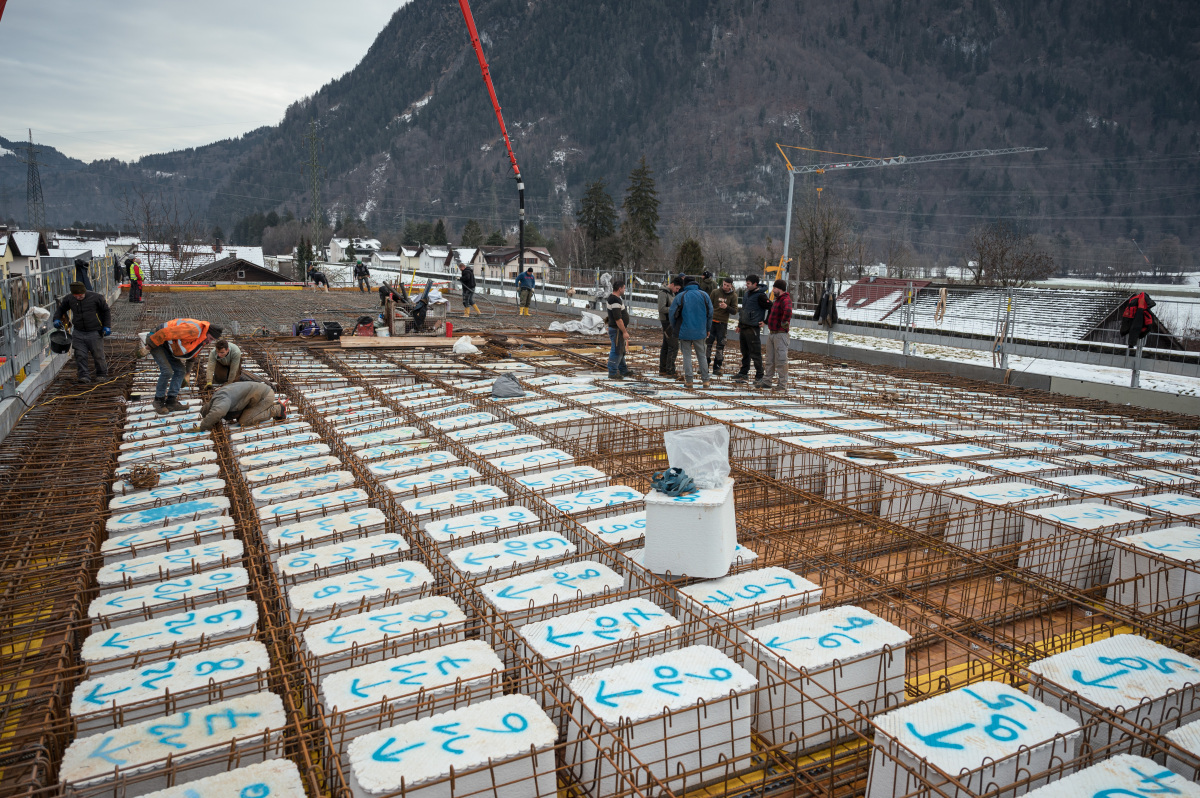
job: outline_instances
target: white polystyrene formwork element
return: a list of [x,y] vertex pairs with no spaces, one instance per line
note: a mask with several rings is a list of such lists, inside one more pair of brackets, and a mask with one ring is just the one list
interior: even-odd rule
[[314,515],[328,515],[366,505],[370,497],[363,489],[353,488],[333,491],[259,507],[257,513],[260,521],[265,527],[274,524],[282,524]]
[[326,415],[325,420],[331,424],[336,425],[367,423],[385,423],[391,417],[395,416],[395,412],[391,408],[380,405],[373,400],[362,402],[359,408],[345,412]]
[[222,683],[266,673],[271,667],[267,648],[257,641],[243,641],[164,661],[140,665],[130,670],[109,673],[84,681],[74,689],[69,712],[75,717],[101,712],[116,706],[124,706],[163,697],[169,693],[176,696],[187,691],[203,688],[212,683]]
[[192,710],[77,739],[68,748],[64,755],[59,778],[67,784],[79,786],[111,778],[115,769],[124,775],[145,770],[148,763],[165,758],[170,753],[176,762],[195,758],[204,749],[228,743],[236,739],[262,735],[266,730],[283,728],[287,722],[282,700],[272,692],[261,692],[211,704],[205,708]]
[[298,477],[310,473],[334,469],[342,464],[338,457],[327,455],[248,471],[243,474],[245,481],[252,486],[256,483],[292,476]]
[[[389,709],[393,718],[401,708],[434,696],[484,687],[500,687],[505,666],[490,646],[480,640],[466,640],[398,657],[391,658],[327,675],[321,681],[322,703],[328,712],[358,714],[368,710]],[[415,719],[415,714],[410,711],[397,719]]]
[[840,418],[836,419],[827,419],[823,421],[826,426],[843,431],[858,432],[873,430],[879,430],[888,428],[889,424],[872,419],[848,418]]
[[820,428],[792,420],[780,420],[776,421],[753,421],[738,423],[736,426],[761,435],[771,436],[800,435],[820,432]]
[[885,469],[884,473],[894,479],[924,487],[936,487],[991,478],[991,474],[972,468],[951,464],[934,464],[918,466],[904,466],[896,468]]
[[1015,508],[1024,509],[1031,505],[1068,499],[1065,494],[1036,485],[1015,481],[1003,481],[951,488],[947,490],[949,500],[946,504],[948,517],[943,538],[949,543],[973,550],[983,550],[1015,544],[1021,540],[1025,520],[1011,512]]
[[294,586],[288,590],[288,602],[294,612],[301,612],[311,615],[320,614],[336,607],[356,604],[363,600],[368,602],[387,596],[394,602],[415,598],[430,588],[436,579],[423,564],[413,561],[402,561],[372,568],[363,569]]
[[384,483],[384,487],[394,495],[415,495],[458,484],[469,483],[482,478],[481,473],[469,466],[459,465],[446,468],[421,472],[388,480]]
[[252,488],[251,495],[256,506],[281,503],[290,500],[350,487],[355,481],[355,477],[350,471],[333,471]]
[[1179,493],[1161,493],[1148,496],[1128,498],[1122,499],[1125,503],[1138,508],[1144,508],[1147,512],[1155,514],[1189,518],[1200,515],[1200,496],[1196,495]]
[[598,520],[584,524],[584,528],[596,535],[602,541],[612,545],[616,545],[631,541],[638,541],[643,538],[646,526],[646,511],[639,511],[626,514]]
[[449,451],[433,451],[404,457],[376,461],[368,464],[367,469],[373,474],[380,477],[388,477],[433,468],[440,465],[447,465],[458,462],[458,457]]
[[609,567],[597,561],[584,560],[557,565],[553,567],[511,577],[482,585],[478,587],[484,598],[501,614],[525,611],[532,607],[544,607],[548,605],[620,590],[623,585],[623,578]]
[[478,409],[473,405],[466,402],[457,402],[427,409],[415,412],[414,415],[418,418],[423,418],[430,419],[453,414],[458,415]]
[[735,481],[727,476],[721,488],[699,489],[680,496],[669,496],[654,489],[645,495],[646,521],[644,567],[653,572],[705,578],[720,577],[727,574],[737,541],[733,489]]
[[595,405],[627,401],[629,398],[627,395],[612,391],[600,391],[572,397],[572,400],[580,404],[591,406]]
[[449,551],[447,557],[453,565],[468,574],[481,574],[490,570],[497,571],[517,565],[529,564],[541,560],[551,560],[574,554],[576,550],[575,544],[557,532],[542,531],[509,538],[504,540],[467,546]]
[[315,443],[242,456],[238,458],[239,467],[244,470],[256,469],[306,459],[329,455],[331,450],[327,444],[321,443]]
[[1111,439],[1071,439],[1072,443],[1092,449],[1105,450],[1113,450],[1134,448],[1134,444],[1126,441]]
[[183,545],[198,539],[202,542],[209,538],[227,538],[237,526],[233,518],[222,515],[165,527],[151,528],[142,528],[135,532],[110,536],[102,545],[101,549],[107,561],[114,562],[133,556],[134,552],[140,549],[154,549],[161,546],[169,546],[172,541],[176,541]]
[[783,442],[793,444],[808,449],[816,449],[820,450],[862,447],[871,447],[870,442],[844,434],[820,434],[818,435],[800,435],[781,438]]
[[[905,696],[905,647],[911,637],[906,631],[859,607],[842,606],[759,627],[749,633],[756,661],[769,664],[788,681],[779,681],[760,665],[758,677],[765,690],[757,696],[758,729],[772,744],[794,746],[792,753],[830,745],[851,733],[851,729],[866,729],[858,714],[873,715],[901,704]],[[831,719],[835,718],[845,724],[840,726]]]
[[422,437],[424,433],[419,428],[408,426],[383,429],[377,431],[345,438],[343,442],[347,447],[353,450],[358,450]]
[[151,527],[164,527],[214,516],[227,514],[230,509],[230,500],[223,496],[215,496],[167,505],[136,510],[110,516],[106,523],[106,529],[110,536]]
[[506,407],[507,411],[515,415],[530,415],[563,407],[562,402],[553,399],[545,398],[519,402]]
[[909,445],[935,443],[945,439],[928,433],[914,430],[872,430],[863,433],[868,437],[886,442],[892,445]]
[[1079,493],[1094,495],[1109,495],[1134,493],[1145,490],[1144,486],[1132,482],[1101,474],[1076,474],[1065,476],[1045,478],[1045,481]]
[[[217,458],[215,450],[210,450],[197,451],[160,459],[155,462],[155,467],[168,468],[178,468],[195,466],[207,463],[214,463]],[[138,463],[128,463],[118,467],[113,474],[117,477],[126,477]]]
[[[745,759],[751,751],[750,731],[753,712],[751,692],[758,686],[755,677],[719,650],[708,646],[691,646],[578,676],[570,681],[570,689],[582,704],[568,720],[566,757],[593,795],[613,795],[618,775],[610,762],[599,757],[596,745],[612,746],[606,732],[591,740],[582,733],[595,718],[620,729],[620,738],[655,777],[671,784],[671,777],[684,770],[693,773],[700,768],[725,768],[731,760]],[[667,723],[664,717],[671,712],[675,713]]]
[[280,555],[275,562],[275,567],[282,577],[322,577],[326,569],[339,568],[350,569],[356,563],[396,558],[409,550],[409,545],[402,535],[391,533],[384,533],[320,547],[311,548]]
[[231,443],[235,443],[271,439],[311,430],[311,426],[307,422],[297,421],[265,427],[257,427],[230,433],[228,437]]
[[975,444],[960,443],[958,444],[939,444],[914,447],[920,451],[937,456],[952,459],[965,459],[999,455],[997,450]]
[[121,615],[146,608],[155,608],[181,601],[205,601],[226,596],[242,596],[249,584],[249,575],[247,570],[241,566],[207,571],[100,595],[89,604],[88,614],[92,619]]
[[622,504],[642,501],[645,495],[630,486],[620,485],[610,486],[552,496],[545,499],[562,513],[575,514]]
[[315,432],[302,432],[276,438],[243,442],[232,445],[233,452],[239,456],[244,456],[269,449],[288,448],[302,444],[317,443],[321,437]]
[[578,483],[593,483],[600,480],[606,480],[608,475],[604,472],[590,466],[574,466],[544,472],[516,477],[516,481],[524,487],[538,493],[554,490],[565,490]]
[[1200,558],[1200,528],[1192,526],[1174,526],[1155,531],[1118,538],[1115,542],[1122,545],[1112,547],[1113,563],[1112,584],[1108,589],[1109,600],[1146,614],[1154,614],[1158,619],[1189,628],[1200,622],[1200,576],[1195,571],[1195,564]]
[[80,658],[86,663],[97,662],[147,651],[153,651],[194,642],[203,637],[210,643],[235,637],[243,639],[252,635],[257,621],[257,606],[253,601],[242,600],[201,608],[193,611],[168,615],[123,626],[118,629],[104,630],[88,635],[81,647]]
[[802,407],[780,407],[775,411],[785,415],[812,420],[844,417],[844,412],[828,408]]
[[368,462],[408,454],[412,452],[433,448],[435,440],[427,438],[411,439],[401,443],[387,444],[365,448],[357,451],[356,455],[361,461]]
[[126,452],[184,444],[189,444],[200,441],[206,441],[211,442],[211,436],[206,432],[193,432],[189,431],[166,435],[155,435],[128,439],[119,445],[119,451]]
[[[555,798],[557,789],[553,748],[558,728],[533,699],[515,693],[354,738],[347,748],[352,776],[359,795],[383,795],[404,789],[406,795],[419,795],[423,798],[448,798],[452,795],[490,795],[499,798]],[[451,788],[450,775],[456,776]]]
[[663,401],[663,404],[681,409],[692,410],[724,410],[733,409],[733,405],[714,399],[669,399]]
[[569,454],[559,449],[549,448],[526,453],[521,453],[493,458],[487,461],[502,472],[540,473],[573,465],[574,458]]
[[615,646],[622,641],[641,636],[661,636],[680,628],[680,622],[666,611],[646,599],[636,598],[587,609],[524,625],[517,630],[528,649],[547,659],[553,659]]
[[1115,798],[1129,796],[1136,798],[1149,798],[1153,796],[1170,795],[1180,798],[1200,798],[1200,787],[1171,769],[1165,768],[1152,760],[1128,754],[1119,754],[1110,758],[1027,793],[1027,798],[1063,798],[1068,795],[1077,798]]
[[226,485],[225,480],[217,477],[203,479],[159,486],[115,496],[109,501],[109,511],[113,513],[129,512],[148,506],[159,506],[167,504],[175,504],[199,497],[219,495],[225,490]]
[[[158,473],[159,480],[156,487],[164,487],[206,479],[218,476],[220,472],[219,466],[211,462]],[[113,493],[118,496],[139,492],[145,489],[135,487],[128,482],[119,480],[113,483]]]
[[663,406],[645,401],[637,401],[633,402],[625,402],[600,406],[593,408],[598,413],[620,417],[626,417],[640,414],[653,413],[662,413],[667,412]]
[[[753,562],[758,559],[758,553],[739,543],[735,547],[733,556],[730,562],[729,569],[733,569]],[[633,548],[623,552],[624,556],[637,565],[644,567],[645,548]],[[627,580],[632,586],[632,580],[627,576]]]
[[[1138,635],[1126,634],[1111,637],[1033,662],[1027,667],[1030,672],[1059,687],[1072,691],[1083,699],[1083,703],[1118,714],[1160,735],[1200,718],[1200,702],[1196,687],[1200,684],[1200,661]],[[1062,691],[1052,687],[1047,691],[1038,680],[1031,685],[1030,695],[1079,720],[1086,720],[1078,706],[1053,695]],[[1127,739],[1127,735],[1115,726],[1105,724],[1094,732],[1093,746],[1098,746]]]
[[242,541],[234,539],[214,541],[111,563],[100,568],[96,577],[98,585],[102,590],[154,579],[170,579],[180,574],[220,567],[241,558],[244,552]]
[[528,434],[523,434],[499,439],[480,441],[466,445],[467,451],[473,454],[484,456],[524,450],[532,448],[546,446],[547,442],[536,436]]
[[461,414],[448,418],[429,421],[430,426],[436,430],[445,432],[470,427],[476,427],[496,421],[496,417],[488,412],[480,412]]
[[1061,581],[1074,588],[1090,588],[1107,581],[1111,562],[1111,549],[1090,538],[1070,534],[1071,529],[1096,533],[1115,532],[1117,527],[1137,524],[1159,526],[1150,516],[1098,502],[1085,502],[1027,510],[1021,553],[1018,562],[1020,567]]
[[1187,753],[1187,757],[1172,749],[1168,750],[1166,758],[1166,765],[1172,771],[1193,782],[1200,782],[1200,768],[1194,764],[1200,757],[1200,721],[1193,721],[1170,732],[1165,735],[1170,742]]
[[594,414],[575,408],[571,408],[527,417],[524,419],[529,423],[535,426],[548,426],[573,421],[580,421],[595,418]]
[[524,506],[514,505],[480,512],[457,516],[447,519],[427,522],[423,524],[424,531],[436,542],[445,542],[475,535],[490,536],[494,533],[521,525],[540,521],[540,517]]
[[339,534],[347,534],[356,531],[363,535],[381,531],[386,521],[386,515],[378,508],[366,507],[356,510],[314,518],[294,524],[274,527],[265,532],[269,544],[272,548],[314,542]]
[[1010,457],[976,461],[976,465],[994,469],[1011,474],[1030,474],[1044,471],[1062,469],[1063,466],[1041,460],[1025,457]]
[[355,436],[383,429],[385,425],[401,425],[406,420],[395,415],[357,423],[343,423],[334,425],[334,429],[339,436],[346,437]]
[[147,794],[144,798],[215,798],[224,796],[231,798],[304,798],[307,794],[297,766],[288,759],[272,759],[267,761],[237,768],[182,785]]
[[1136,469],[1125,472],[1125,475],[1149,483],[1153,486],[1176,486],[1193,484],[1200,481],[1200,475],[1185,473],[1168,469]]
[[447,440],[458,442],[516,431],[518,428],[509,421],[480,426],[457,429],[444,433],[443,437]]
[[706,610],[722,615],[752,630],[761,623],[780,621],[819,610],[822,591],[820,586],[786,569],[779,567],[768,567],[713,580],[700,582],[679,588],[680,601],[690,602],[697,611]]
[[400,504],[402,510],[415,516],[429,515],[458,507],[467,507],[481,503],[508,499],[507,494],[501,489],[492,485],[481,485],[473,487],[404,500]]
[[452,600],[443,596],[432,596],[427,598],[413,600],[396,607],[391,607],[314,624],[303,632],[304,645],[313,656],[322,657],[356,646],[368,646],[388,639],[411,644],[415,631],[417,639],[416,646],[421,649],[421,634],[438,632],[439,626],[456,641],[460,636],[467,617]]
[[[965,797],[1004,786],[1062,763],[1070,763],[1077,758],[1082,735],[1078,721],[1000,682],[984,681],[927,699],[875,718],[876,736],[865,798],[892,798],[917,792],[929,785],[941,787],[946,794]],[[970,792],[963,792],[947,785],[945,778],[924,763],[956,777]],[[1045,784],[1048,777],[1033,780],[1016,794]],[[902,765],[921,775],[914,778]]]

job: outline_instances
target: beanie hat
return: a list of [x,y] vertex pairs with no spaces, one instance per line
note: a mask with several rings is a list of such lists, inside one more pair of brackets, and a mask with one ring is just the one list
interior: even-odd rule
[[210,325],[207,335],[215,340],[216,339],[220,339],[222,336],[223,329],[221,326],[213,324],[214,325]]
[[787,285],[785,281],[781,279],[779,279],[773,282],[773,287],[782,291],[787,291]]
[[86,286],[81,282],[70,282],[69,289],[72,294],[81,294],[86,292]]

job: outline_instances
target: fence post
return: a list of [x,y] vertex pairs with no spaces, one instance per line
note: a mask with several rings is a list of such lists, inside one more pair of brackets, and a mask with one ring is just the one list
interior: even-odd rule
[[905,299],[905,312],[903,324],[903,355],[907,358],[910,354],[910,346],[909,333],[913,320],[912,314],[913,310],[912,302],[913,300],[913,289],[912,282],[908,281]]
[[1013,289],[1010,287],[1007,297],[1007,305],[1005,313],[1003,332],[1000,345],[1001,353],[1001,359],[1000,368],[1006,371],[1009,367],[1009,349],[1007,345],[1011,331],[1011,319],[1013,299]]
[[1138,342],[1134,357],[1133,367],[1131,371],[1131,382],[1130,384],[1132,388],[1140,388],[1140,363],[1142,355],[1145,338],[1141,338]]

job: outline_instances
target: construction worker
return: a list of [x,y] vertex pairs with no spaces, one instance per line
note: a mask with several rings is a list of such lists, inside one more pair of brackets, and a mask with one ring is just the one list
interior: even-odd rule
[[314,267],[310,267],[308,271],[308,276],[313,285],[314,290],[323,285],[325,293],[329,293],[329,281],[326,275],[318,270]]
[[706,294],[711,295],[712,291],[717,288],[717,282],[713,279],[711,271],[705,270],[698,282],[701,290]]
[[369,280],[370,276],[369,269],[361,260],[358,260],[353,270],[353,276],[360,292],[369,292]]
[[660,348],[659,371],[659,376],[675,376],[677,372],[676,364],[679,348],[678,336],[670,318],[670,307],[675,297],[683,286],[683,279],[675,277],[658,289],[657,297],[657,306],[663,337]]
[[63,329],[63,318],[69,312],[72,329],[71,337],[77,371],[76,383],[92,383],[88,359],[90,354],[95,366],[97,380],[101,381],[107,376],[108,368],[101,339],[111,334],[111,316],[109,307],[103,295],[89,290],[80,282],[72,282],[69,287],[71,292],[59,302],[53,317],[53,324],[56,329]]
[[283,420],[287,414],[287,400],[278,400],[272,387],[266,383],[256,382],[237,382],[224,385],[217,389],[211,400],[201,406],[202,419],[196,427],[197,431],[207,431],[217,426],[221,420],[236,421],[244,428],[256,425],[268,419]]
[[749,275],[746,279],[746,288],[738,318],[739,344],[742,360],[738,373],[732,378],[732,382],[744,382],[748,380],[751,366],[753,365],[755,382],[761,380],[763,375],[763,363],[760,331],[772,302],[761,285],[757,275]]
[[725,276],[721,281],[720,286],[709,294],[714,308],[712,325],[707,341],[707,357],[710,362],[712,377],[719,377],[723,364],[723,354],[726,342],[729,318],[738,312],[738,297],[731,277]]
[[220,339],[223,328],[205,321],[183,318],[171,320],[159,326],[154,332],[144,335],[144,346],[160,368],[153,405],[159,415],[186,410],[186,405],[178,401],[178,395],[183,383],[186,372],[186,363],[199,355],[208,343]]
[[526,271],[518,275],[515,282],[518,292],[520,308],[520,315],[526,316],[530,316],[530,306],[536,284],[533,267],[529,267]]
[[142,291],[144,278],[141,260],[135,257],[125,259],[125,265],[128,269],[130,282],[129,299],[130,303],[140,303],[143,301],[142,296]]
[[712,325],[713,313],[712,301],[695,281],[685,281],[685,285],[673,301],[670,312],[671,320],[677,330],[683,357],[685,386],[689,388],[693,387],[693,354],[698,363],[703,387],[708,389],[710,380],[707,364],[705,342]]
[[611,347],[607,362],[608,378],[615,380],[623,380],[628,376],[630,371],[625,358],[630,337],[628,311],[624,303],[625,283],[623,278],[619,277],[612,282],[612,293],[607,296],[605,301],[607,312],[607,324]]
[[462,299],[464,311],[464,317],[469,317],[471,309],[474,308],[477,314],[481,312],[475,302],[476,279],[472,267],[459,261],[460,275],[459,281],[462,287]]
[[769,389],[774,378],[778,374],[777,390],[786,390],[788,379],[788,342],[790,338],[790,326],[793,310],[792,303],[785,280],[779,279],[774,282],[771,294],[772,303],[766,317],[768,330],[767,349],[765,355],[765,372],[763,378],[754,383],[754,387]]
[[237,345],[220,338],[214,345],[208,356],[206,371],[206,389],[214,385],[229,384],[240,381],[256,381],[241,369],[242,351]]

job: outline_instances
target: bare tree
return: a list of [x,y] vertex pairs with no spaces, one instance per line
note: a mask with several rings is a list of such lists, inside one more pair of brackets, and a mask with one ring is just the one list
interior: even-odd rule
[[977,227],[972,231],[971,240],[974,262],[972,273],[976,284],[987,283],[1011,287],[1025,287],[1036,281],[1048,278],[1054,271],[1054,259],[1050,254],[1039,247],[1037,241],[1031,236],[1019,233],[1003,221]]
[[819,300],[821,290],[827,278],[843,279],[848,247],[854,232],[849,211],[840,200],[824,200],[813,198],[802,204],[798,209],[793,224],[794,241],[792,245],[793,281],[793,300],[797,301],[802,283],[813,284],[812,302]]
[[707,232],[701,235],[700,240],[707,261],[716,274],[740,275],[747,273],[748,255],[746,247],[731,235]]
[[146,191],[139,187],[125,193],[121,201],[124,219],[139,235],[143,243],[143,260],[151,279],[167,281],[177,279],[203,263],[214,259],[213,249],[205,243],[207,228],[189,206],[182,206],[177,195]]

